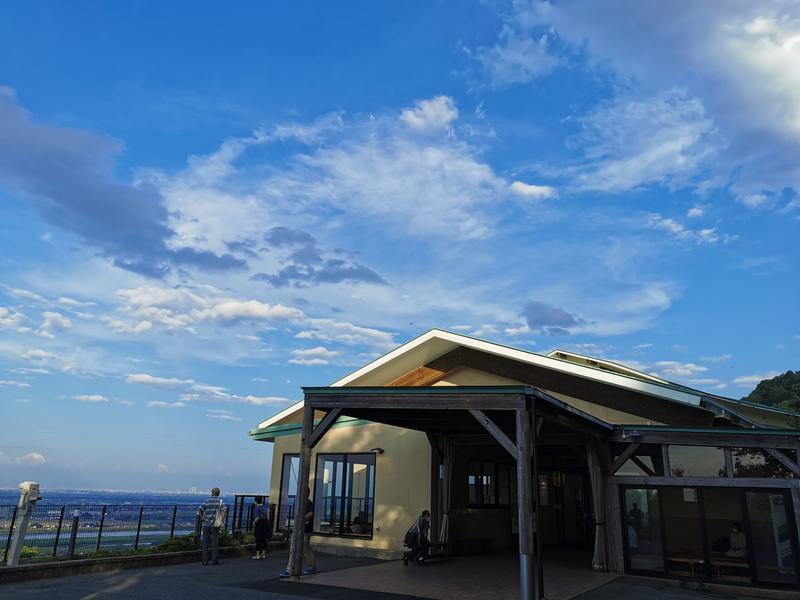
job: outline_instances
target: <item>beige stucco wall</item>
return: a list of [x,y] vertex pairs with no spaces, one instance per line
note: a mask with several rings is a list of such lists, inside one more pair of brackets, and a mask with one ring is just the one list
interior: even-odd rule
[[[330,546],[347,549],[369,548],[391,554],[402,553],[404,534],[415,518],[423,509],[429,508],[431,496],[430,481],[431,449],[424,433],[380,424],[333,427],[312,452],[310,489],[315,490],[316,454],[337,453],[366,453],[377,447],[383,448],[385,453],[376,455],[375,496],[375,510],[372,539],[335,537],[314,535],[311,542],[316,546]],[[300,435],[275,437],[270,498],[278,503],[283,455],[287,453],[300,453]]]

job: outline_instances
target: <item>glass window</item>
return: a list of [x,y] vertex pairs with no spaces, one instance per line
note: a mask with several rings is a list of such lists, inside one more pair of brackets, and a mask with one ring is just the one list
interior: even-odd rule
[[746,498],[751,537],[751,544],[758,582],[781,583],[785,584],[797,582],[797,555],[791,521],[787,512],[788,495],[778,491],[747,491]]
[[[755,477],[778,478],[795,478],[794,474],[768,452],[758,448],[731,448],[731,452],[733,464],[734,477]],[[782,451],[790,461],[797,462],[796,452],[791,451]]]
[[317,465],[315,481],[315,503],[314,532],[338,535],[358,535],[371,536],[374,516],[375,454],[322,454],[317,456]]
[[664,532],[667,557],[667,571],[670,576],[694,578],[705,576],[706,570],[698,489],[691,487],[665,487],[660,490],[664,519]]
[[748,583],[752,581],[747,542],[743,526],[742,509],[740,493],[737,489],[719,487],[721,488],[703,488],[703,495],[706,535],[708,541],[710,554],[710,570],[712,580],[727,583]]
[[511,499],[513,481],[512,477],[515,472],[515,466],[486,461],[469,460],[467,476],[468,492],[468,503],[470,507],[483,507],[508,506]]
[[625,489],[624,494],[625,520],[624,529],[630,569],[640,571],[664,573],[664,565],[663,546],[658,489]]
[[[616,476],[663,476],[664,472],[662,456],[662,448],[660,444],[641,444],[634,453],[614,474]],[[628,445],[623,443],[613,444],[614,458],[616,459]]]
[[277,515],[276,531],[284,531],[293,528],[297,489],[298,484],[299,462],[299,454],[284,454],[283,458],[280,493]]
[[727,473],[725,465],[724,451],[721,447],[705,446],[693,446],[672,445],[668,446],[670,474],[675,477],[725,477]]

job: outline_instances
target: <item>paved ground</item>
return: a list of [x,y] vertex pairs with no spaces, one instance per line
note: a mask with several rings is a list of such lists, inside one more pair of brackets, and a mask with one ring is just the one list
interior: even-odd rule
[[[458,557],[442,562],[433,562],[425,566],[402,566],[399,561],[384,562],[371,565],[322,573],[303,579],[306,583],[354,589],[363,589],[384,593],[401,590],[407,595],[444,600],[515,600],[519,599],[519,563],[517,554],[508,553],[478,556]],[[565,600],[607,583],[618,576],[614,574],[594,572],[591,568],[591,555],[587,553],[550,551],[546,555],[544,566],[545,595],[548,600]]]
[[[203,566],[198,563],[122,571],[116,573],[86,575],[0,585],[0,597],[4,600],[96,600],[114,599],[119,600],[182,600],[186,599],[201,600],[223,598],[233,600],[296,600],[315,599],[338,600],[420,600],[405,595],[385,594],[282,581],[276,576],[287,564],[287,551],[279,551],[262,561],[245,558],[228,559],[218,566]],[[318,566],[321,572],[374,564],[373,560],[329,556],[318,554]]]
[[[247,558],[230,559],[216,567],[190,564],[122,571],[117,573],[76,576],[48,580],[0,585],[0,599],[5,600],[103,600],[112,598],[116,600],[206,600],[222,598],[234,600],[318,600],[438,600],[452,598],[458,600],[516,598],[516,573],[511,574],[509,557],[484,557],[462,558],[423,567],[404,567],[398,562],[383,562],[318,554],[319,575],[304,578],[299,582],[278,580],[277,573],[285,567],[288,553],[280,550],[266,560],[257,561]],[[550,580],[547,589],[547,599],[566,598],[569,585],[579,600],[697,600],[710,597],[731,600],[751,600],[754,596],[713,593],[701,594],[694,590],[684,590],[663,581],[624,577],[605,583],[589,570],[576,571],[562,560],[563,572],[559,575],[550,564]],[[443,585],[447,580],[456,587],[443,594]],[[562,588],[554,587],[559,577],[562,581]],[[348,579],[353,587],[340,587]],[[337,585],[328,585],[326,581],[337,580]],[[392,579],[395,587],[385,587]],[[380,588],[368,592],[365,587]]]

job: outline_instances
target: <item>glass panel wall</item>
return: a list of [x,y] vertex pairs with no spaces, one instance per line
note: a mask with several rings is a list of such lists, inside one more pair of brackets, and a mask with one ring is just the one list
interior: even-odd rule
[[704,578],[706,573],[706,564],[700,506],[700,490],[692,487],[665,487],[660,490],[664,516],[664,530],[667,559],[667,573],[672,576],[691,578]]
[[630,570],[663,573],[664,563],[661,514],[658,489],[635,488],[624,490],[625,529],[625,542],[628,552]]
[[299,454],[284,454],[282,468],[280,494],[278,505],[276,521],[276,531],[284,531],[293,528],[294,524],[294,516],[298,481],[299,465]]
[[[762,449],[756,448],[731,448],[731,452],[733,464],[734,477],[756,477],[779,478],[795,478],[794,474],[769,453]],[[797,461],[796,452],[783,450],[784,454],[793,462]]]
[[752,571],[750,566],[746,535],[743,528],[743,517],[740,490],[729,488],[703,488],[703,494],[706,534],[710,547],[710,572],[712,580],[727,583],[752,583]]
[[745,493],[749,520],[750,536],[757,579],[762,582],[790,584],[797,582],[797,550],[792,532],[793,523],[788,512],[789,508],[789,497],[785,492],[749,491]]
[[468,505],[473,508],[508,506],[511,499],[511,489],[512,477],[515,477],[515,466],[487,461],[469,460],[467,473],[468,495]]
[[695,446],[671,445],[668,448],[670,474],[675,477],[726,477],[727,473],[723,448],[708,446]]
[[[660,444],[641,444],[634,453],[614,474],[616,476],[664,476],[664,471],[662,453],[662,449]],[[619,443],[611,445],[615,460],[624,450],[628,444]]]
[[315,501],[314,532],[338,535],[348,535],[371,536],[374,517],[375,454],[322,454],[317,456],[317,465],[315,483]]

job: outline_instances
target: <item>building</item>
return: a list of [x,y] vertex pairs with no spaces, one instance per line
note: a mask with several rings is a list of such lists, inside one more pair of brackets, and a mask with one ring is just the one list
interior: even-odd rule
[[270,497],[277,505],[276,530],[292,529],[296,498],[308,486],[316,505],[312,542],[325,551],[398,557],[407,528],[423,508],[432,508],[434,534],[456,552],[474,544],[519,551],[521,597],[536,598],[542,579],[539,556],[550,548],[592,548],[593,558],[587,568],[758,586],[798,586],[800,569],[798,542],[800,506],[800,415],[698,391],[618,364],[565,351],[541,355],[445,331],[432,330],[324,388],[304,388],[304,400],[259,424],[249,435],[255,440],[275,443]]

